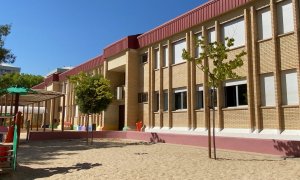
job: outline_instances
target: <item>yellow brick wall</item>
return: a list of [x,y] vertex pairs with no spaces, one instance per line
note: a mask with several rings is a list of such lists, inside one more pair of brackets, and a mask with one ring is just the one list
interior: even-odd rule
[[164,68],[163,71],[163,89],[168,89],[169,79],[168,72],[168,68]]
[[205,124],[204,113],[203,111],[197,111],[196,114],[196,124],[197,126],[195,127],[200,128],[205,128]]
[[271,40],[267,41],[266,41],[258,43],[258,52],[260,68],[260,73],[264,73],[273,72],[275,71],[275,65],[274,49],[273,44]]
[[265,109],[261,109],[262,120],[263,128],[266,129],[273,129],[277,127],[278,127],[278,123],[276,119],[276,109],[274,108],[271,109],[269,108]]
[[173,122],[173,127],[188,127],[188,123],[187,112],[173,112],[172,115],[173,120],[172,124]]
[[224,128],[250,128],[250,123],[249,114],[248,110],[244,110],[245,109],[241,110],[225,110],[223,111],[224,117]]
[[283,116],[285,120],[285,129],[296,130],[296,129],[299,130],[300,128],[300,109],[297,107],[286,107],[284,108],[283,109]]
[[159,113],[154,113],[154,125],[152,126],[156,127],[160,127],[160,117]]
[[[241,67],[237,69],[236,70],[235,72],[240,76],[244,77],[247,76],[248,70],[248,63],[247,56],[244,56],[243,59],[244,61],[244,65]],[[234,49],[228,53],[228,60],[231,60],[235,58],[235,56],[243,51],[247,51],[245,49],[245,47],[240,47],[242,48],[238,48]]]
[[163,112],[163,127],[169,127],[169,116],[167,112]]
[[187,84],[187,63],[184,63],[180,64],[172,66],[172,82],[173,88],[175,88],[187,86],[188,82]]
[[155,73],[154,72],[155,79],[155,83],[154,81],[155,85],[154,91],[159,91],[160,78],[160,74],[158,70],[154,71]]
[[296,68],[298,64],[297,45],[296,36],[293,34],[285,36],[279,38],[280,50],[281,67],[282,70]]

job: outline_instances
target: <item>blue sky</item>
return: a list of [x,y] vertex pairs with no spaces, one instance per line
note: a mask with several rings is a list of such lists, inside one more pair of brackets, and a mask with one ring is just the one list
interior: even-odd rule
[[21,67],[21,72],[39,75],[45,75],[52,70],[58,67],[69,66],[76,66],[102,53],[103,48],[112,43],[128,35],[139,34],[150,30],[202,4],[208,0],[28,0],[24,1],[16,0],[0,0],[1,4],[0,24],[12,24],[12,32],[6,39],[6,47],[10,49],[17,57],[16,62],[12,65]]

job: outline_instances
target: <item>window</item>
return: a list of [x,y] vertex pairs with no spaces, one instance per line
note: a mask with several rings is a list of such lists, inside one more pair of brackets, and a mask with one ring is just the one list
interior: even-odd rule
[[202,109],[204,107],[203,104],[203,86],[202,85],[198,87],[197,86],[196,93],[196,105],[197,109]]
[[272,26],[271,15],[270,8],[265,8],[263,9],[258,11],[257,14],[257,19],[258,35],[258,39],[261,40],[268,39],[272,37]]
[[274,78],[273,74],[264,74],[260,76],[261,86],[261,105],[264,106],[275,106],[275,91]]
[[211,89],[210,92],[210,105],[211,109],[213,105],[212,103],[213,95],[214,93],[214,107],[217,107],[217,88],[214,92],[213,94],[213,89]]
[[147,63],[148,61],[148,53],[145,53],[141,55],[141,60],[140,58],[141,62],[142,63]]
[[79,108],[77,104],[75,107],[75,117],[78,117],[79,112]]
[[297,105],[299,104],[298,87],[298,83],[297,74],[296,70],[285,70],[287,71],[282,71],[281,77],[282,89],[282,104],[285,105]]
[[159,69],[160,67],[160,54],[159,49],[155,49],[155,69]]
[[231,107],[244,106],[248,104],[247,101],[247,87],[246,80],[241,80],[239,81],[229,81],[225,83],[225,89],[224,87],[225,97],[225,107]]
[[178,89],[174,91],[174,99],[175,105],[174,103],[175,107],[175,110],[178,110],[187,109],[187,93],[186,89]]
[[[202,49],[200,46],[201,45],[197,46],[196,45],[195,52],[195,57],[198,58],[200,57],[200,52],[201,54],[203,50]],[[195,35],[197,40],[198,40],[202,39],[202,35],[200,33]]]
[[222,42],[224,43],[226,37],[235,39],[234,40],[234,45],[232,48],[241,46],[245,45],[245,26],[244,17],[242,17],[226,23],[222,25]]
[[159,111],[159,92],[157,91],[155,92],[154,93],[154,110],[155,112]]
[[164,111],[168,111],[168,93],[166,89],[163,94],[164,102]]
[[292,1],[290,0],[285,0],[285,1],[278,3],[277,8],[278,27],[278,33],[281,34],[282,34],[294,31],[294,27],[293,10]]
[[182,57],[183,49],[186,49],[186,40],[183,40],[179,41],[173,44],[173,64],[176,64],[184,61]]
[[169,47],[165,46],[163,48],[163,62],[162,66],[165,67],[167,67],[169,62],[169,59],[168,48]]
[[216,40],[216,33],[214,28],[210,29],[208,31],[208,43],[214,43]]
[[138,103],[141,103],[148,102],[148,93],[146,92],[142,93],[138,93]]

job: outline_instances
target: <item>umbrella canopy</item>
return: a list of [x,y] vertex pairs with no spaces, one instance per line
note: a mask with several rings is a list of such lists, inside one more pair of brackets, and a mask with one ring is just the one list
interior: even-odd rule
[[6,89],[7,93],[12,94],[16,94],[25,95],[29,93],[36,93],[36,91],[34,91],[28,88],[20,87],[10,87]]

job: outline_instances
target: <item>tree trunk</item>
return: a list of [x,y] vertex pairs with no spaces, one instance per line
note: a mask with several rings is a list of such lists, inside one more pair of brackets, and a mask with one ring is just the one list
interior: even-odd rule
[[213,115],[213,142],[214,156],[215,161],[216,159],[216,150],[215,135],[215,103],[214,105],[215,99],[215,91],[216,89],[214,85],[213,89],[212,93],[213,93],[212,97],[212,101]]

